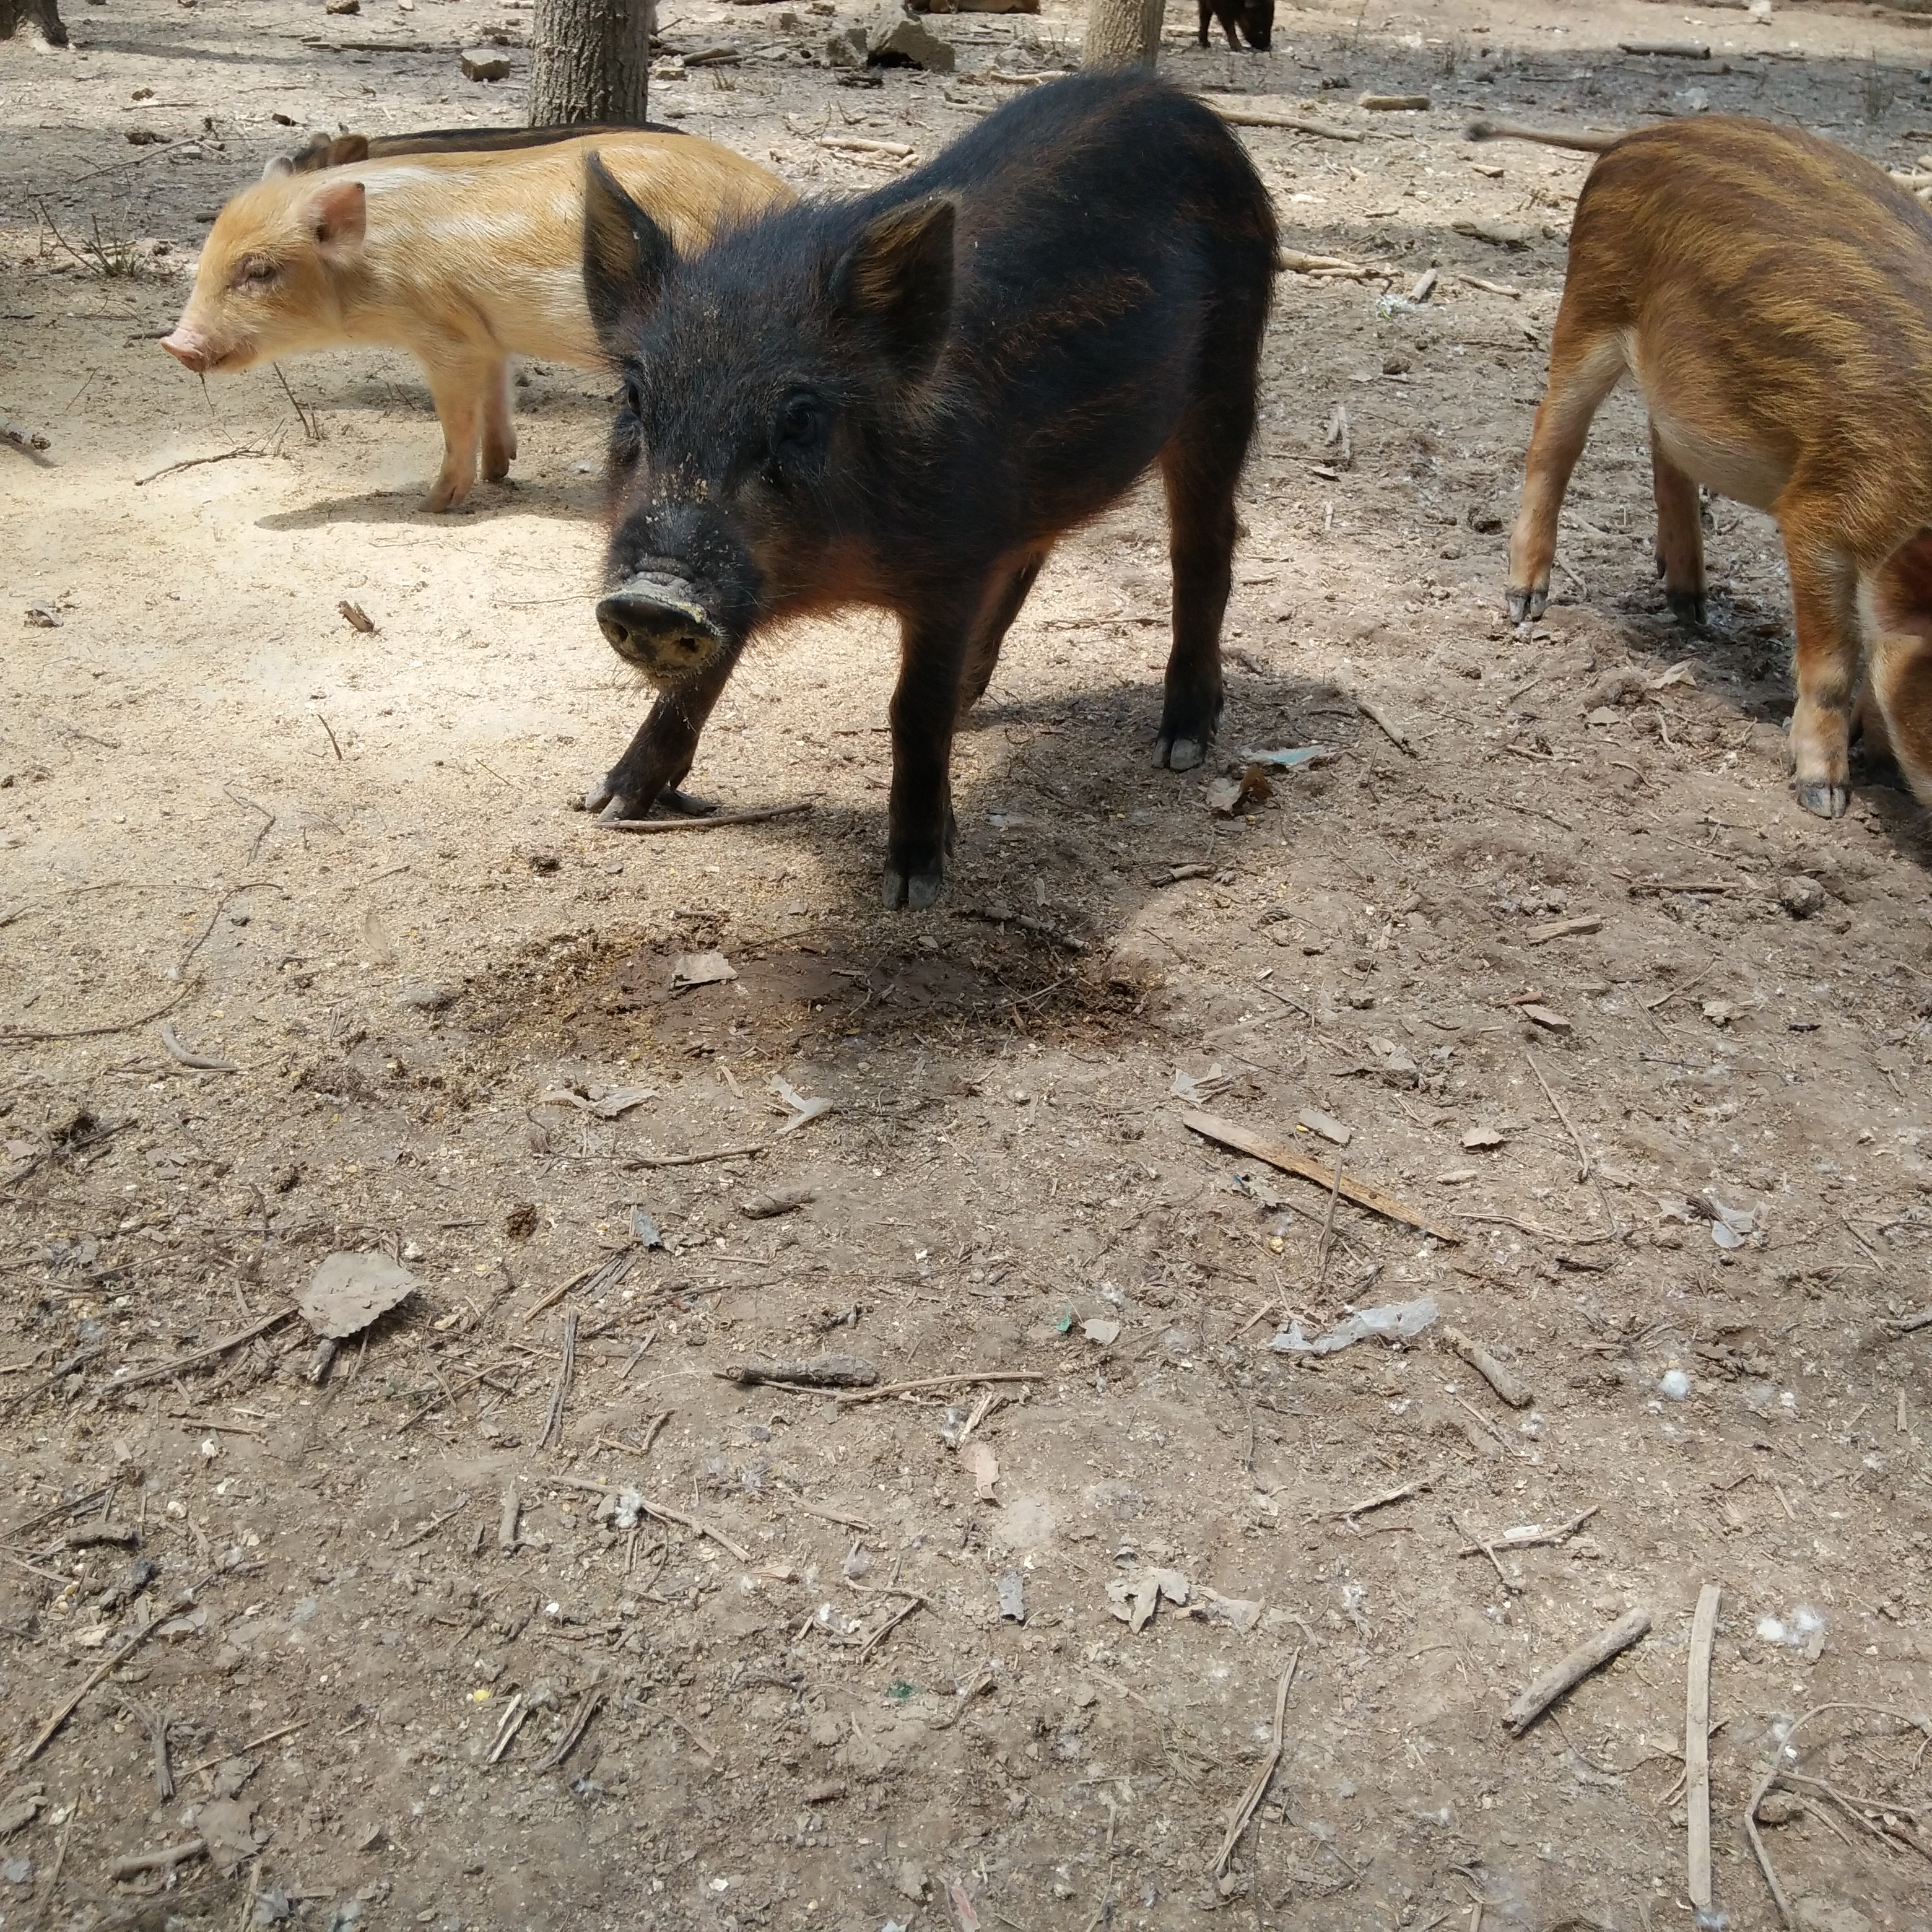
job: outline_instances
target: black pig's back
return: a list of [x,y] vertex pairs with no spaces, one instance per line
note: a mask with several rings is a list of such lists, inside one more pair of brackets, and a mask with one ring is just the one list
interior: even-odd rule
[[1173,88],[1144,76],[1092,74],[1044,85],[989,116],[932,162],[854,209],[859,218],[938,192],[958,202],[954,322],[937,382],[999,442],[987,459],[1024,468],[1034,508],[1051,520],[1082,516],[1124,490],[1156,457],[1208,376],[1218,338],[1248,334],[1240,320],[1269,298],[1276,244],[1274,213],[1265,190],[1234,136],[1210,110]]

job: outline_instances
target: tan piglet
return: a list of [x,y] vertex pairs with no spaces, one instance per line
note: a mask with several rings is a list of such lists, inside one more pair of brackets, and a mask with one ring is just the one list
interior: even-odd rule
[[478,466],[492,482],[503,478],[516,452],[509,390],[511,358],[536,356],[594,368],[603,362],[584,297],[581,268],[584,168],[592,152],[686,250],[700,249],[716,229],[795,198],[778,178],[718,145],[685,134],[596,135],[511,152],[425,152],[305,173],[275,174],[234,196],[221,211],[203,248],[188,307],[163,346],[196,374],[241,370],[259,362],[358,344],[406,349],[424,366],[444,435],[446,454],[428,506],[446,510],[466,500]]

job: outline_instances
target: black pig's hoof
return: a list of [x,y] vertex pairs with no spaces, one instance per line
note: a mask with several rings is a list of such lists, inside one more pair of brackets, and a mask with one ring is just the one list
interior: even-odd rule
[[1198,768],[1205,760],[1207,746],[1201,740],[1186,736],[1173,736],[1163,734],[1156,742],[1156,764],[1178,772]]
[[1850,796],[1849,787],[1832,784],[1800,782],[1797,788],[1798,802],[1805,811],[1828,820],[1843,817],[1849,808]]
[[944,881],[944,871],[938,868],[907,874],[889,864],[883,876],[882,902],[886,910],[909,909],[916,910],[928,909],[938,903],[943,893]]

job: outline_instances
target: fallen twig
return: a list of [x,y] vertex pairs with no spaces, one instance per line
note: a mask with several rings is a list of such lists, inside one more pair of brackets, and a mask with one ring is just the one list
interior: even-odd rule
[[827,1390],[869,1388],[877,1384],[879,1373],[876,1365],[862,1357],[833,1355],[764,1366],[747,1362],[736,1363],[713,1372],[715,1376],[742,1386],[770,1385],[814,1392]]
[[159,1029],[160,1042],[169,1056],[183,1066],[192,1070],[213,1072],[231,1072],[240,1070],[237,1063],[197,1052],[184,1046],[170,1024],[164,1022]]
[[1932,1306],[1910,1316],[1895,1321],[1888,1321],[1885,1324],[1894,1335],[1901,1335],[1916,1332],[1932,1326]]
[[218,1357],[256,1338],[294,1316],[298,1311],[292,1306],[265,1317],[251,1325],[204,1348],[132,1376],[115,1378],[110,1384],[116,1393],[173,1376],[184,1370]]
[[196,1836],[154,1851],[124,1855],[110,1862],[109,1874],[115,1880],[126,1880],[152,1870],[165,1870],[206,1855],[206,1844],[204,1838]]
[[566,1317],[563,1326],[561,1356],[557,1378],[544,1424],[536,1446],[540,1449],[549,1447],[561,1435],[564,1411],[574,1378],[575,1349],[579,1318],[574,1311]]
[[172,1012],[196,988],[198,981],[184,985],[164,1004],[147,1012],[121,1022],[80,1028],[45,1030],[14,1029],[0,1034],[0,1046],[54,1042],[108,1036],[136,1029]]
[[1688,1840],[1688,1892],[1692,1904],[1702,1910],[1712,1904],[1709,1745],[1709,1678],[1716,1619],[1721,1594],[1720,1586],[1708,1582],[1702,1587],[1694,1616],[1688,1660],[1684,1757]]
[[1299,1651],[1292,1655],[1278,1682],[1274,1705],[1272,1738],[1269,1750],[1240,1802],[1234,1809],[1216,1857],[1210,1867],[1209,1876],[1218,1880],[1225,1874],[1234,1850],[1263,1800],[1283,1752],[1286,1702],[1298,1665]]
[[1408,1498],[1432,1486],[1433,1478],[1430,1475],[1412,1481],[1397,1488],[1365,1498],[1353,1505],[1325,1512],[1330,1520],[1344,1520],[1386,1507]]
[[1648,1610],[1632,1610],[1606,1630],[1575,1648],[1522,1693],[1505,1710],[1504,1722],[1514,1736],[1521,1736],[1552,1705],[1616,1655],[1639,1640],[1651,1628],[1652,1618]]
[[620,1284],[635,1261],[635,1250],[626,1249],[601,1264],[583,1270],[534,1303],[521,1318],[527,1323],[578,1288],[587,1288],[595,1294]]
[[533,1768],[538,1774],[555,1769],[563,1762],[579,1742],[605,1700],[606,1692],[602,1686],[593,1686],[586,1692],[562,1738],[551,1751]]
[[861,1647],[856,1660],[862,1664],[890,1631],[919,1610],[926,1606],[923,1598],[915,1598],[907,1601],[898,1609],[890,1614],[867,1638]]
[[[1183,1124],[1196,1133],[1329,1190],[1334,1184],[1334,1172],[1302,1155],[1290,1146],[1223,1118],[1191,1108],[1181,1113]],[[1400,1223],[1426,1232],[1446,1244],[1459,1244],[1462,1238],[1372,1184],[1344,1179],[1337,1191],[1353,1203]]]
[[[685,1528],[714,1542],[741,1562],[752,1562],[751,1552],[708,1524],[664,1504],[658,1503],[632,1490],[638,1507],[646,1514]],[[626,1492],[622,1486],[567,1475],[553,1474],[541,1479],[550,1484],[600,1494],[621,1496]]]
[[838,1393],[835,1398],[841,1405],[868,1402],[902,1394],[978,1383],[1029,1382],[1042,1378],[1040,1371],[1003,1372],[979,1370],[919,1379]]
[[32,1762],[52,1739],[86,1696],[123,1663],[160,1624],[191,1606],[192,1597],[182,1596],[165,1604],[130,1636],[56,1710],[30,1743],[15,1758],[16,1770]]
[[1378,727],[1394,745],[1407,755],[1415,758],[1418,754],[1405,732],[1372,701],[1358,697],[1354,700],[1358,710]]
[[1222,119],[1232,125],[1280,128],[1346,142],[1360,142],[1365,137],[1361,132],[1273,111],[1222,104],[1210,97],[1202,97]]
[[702,816],[682,815],[638,820],[597,820],[597,828],[604,831],[646,835],[706,831],[771,820],[808,812],[814,808],[815,800],[802,800],[782,806],[716,813]]
[[1932,1738],[1932,1720],[1923,1715],[1912,1715],[1893,1708],[1836,1700],[1814,1706],[1798,1716],[1785,1734],[1784,1744],[1752,1792],[1744,1815],[1745,1828],[1762,1874],[1787,1932],[1802,1932],[1802,1924],[1784,1892],[1766,1852],[1758,1828],[1757,1810],[1772,1786],[1784,1778],[1789,1760],[1796,1756],[1790,1742],[1801,1728],[1813,1719],[1832,1711],[1852,1711],[1891,1718]]
[[1548,1530],[1510,1531],[1484,1541],[1472,1538],[1457,1552],[1460,1557],[1484,1553],[1495,1562],[1494,1551],[1498,1549],[1516,1550],[1545,1546],[1559,1546],[1602,1510],[1600,1504],[1590,1506],[1562,1525]]
[[267,452],[253,446],[238,446],[221,452],[173,463],[148,475],[135,479],[134,487],[140,488],[166,476],[196,467],[239,458],[254,458],[264,457]]

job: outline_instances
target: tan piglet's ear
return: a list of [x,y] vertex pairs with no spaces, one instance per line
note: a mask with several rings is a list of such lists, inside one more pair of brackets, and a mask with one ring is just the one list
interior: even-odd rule
[[366,194],[362,182],[352,180],[334,183],[318,191],[310,202],[308,212],[309,225],[316,242],[326,248],[350,247],[361,243],[367,232]]

